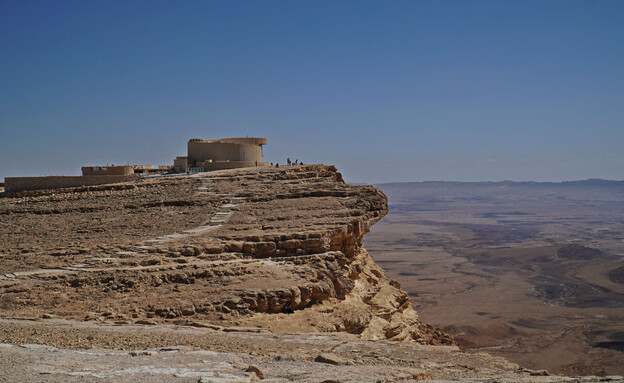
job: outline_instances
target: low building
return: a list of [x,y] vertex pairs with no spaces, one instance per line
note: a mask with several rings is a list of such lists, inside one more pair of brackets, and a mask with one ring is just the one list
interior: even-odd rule
[[131,175],[135,173],[133,166],[126,165],[128,166],[90,166],[82,167],[82,176],[101,175]]
[[137,175],[133,174],[115,175],[94,175],[72,176],[53,176],[31,177],[5,177],[5,192],[10,193],[35,190],[71,188],[79,187],[137,181],[141,175]]
[[174,172],[179,173],[183,173],[188,171],[188,157],[186,156],[177,156],[174,160]]
[[10,193],[33,190],[56,189],[69,188],[134,181],[141,177],[135,174],[133,166],[90,166],[86,167],[82,167],[82,176],[53,176],[31,177],[5,177],[5,192]]

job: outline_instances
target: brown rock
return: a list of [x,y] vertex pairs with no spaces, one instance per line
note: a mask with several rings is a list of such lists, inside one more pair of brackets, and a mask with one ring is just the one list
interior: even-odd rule
[[265,379],[265,375],[264,374],[258,367],[251,365],[246,369],[246,372],[249,372],[256,375],[259,379]]
[[350,361],[347,360],[337,355],[330,353],[321,353],[315,358],[315,362],[330,364],[335,365],[343,365],[350,364]]
[[[452,339],[440,331],[422,325],[397,281],[390,281],[361,246],[362,237],[387,211],[387,199],[381,191],[371,186],[347,185],[333,166],[312,165],[283,168],[249,168],[186,176],[143,179],[123,188],[75,188],[70,193],[41,191],[31,195],[0,198],[0,211],[7,229],[0,240],[0,255],[19,244],[20,258],[7,262],[5,272],[15,285],[3,292],[2,315],[20,317],[23,309],[37,318],[50,311],[65,319],[85,319],[84,313],[92,310],[94,302],[119,314],[105,316],[108,321],[135,319],[137,324],[157,324],[151,318],[157,316],[165,323],[216,322],[223,326],[262,327],[277,331],[346,331],[370,339],[417,340],[424,343],[453,344]],[[228,219],[219,225],[207,226],[210,218],[228,215]],[[32,276],[10,277],[12,270],[34,271]],[[46,233],[41,236],[29,236],[17,227],[28,227],[30,232]],[[67,254],[63,257],[40,257],[50,253]],[[28,290],[32,300],[19,296]],[[37,270],[56,269],[49,274]],[[281,321],[276,321],[276,316],[287,316]]]
[[153,320],[146,319],[142,319],[134,322],[135,324],[148,325],[156,325],[159,323]]

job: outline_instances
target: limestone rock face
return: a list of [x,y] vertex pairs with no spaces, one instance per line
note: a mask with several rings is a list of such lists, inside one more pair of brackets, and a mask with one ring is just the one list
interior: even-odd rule
[[454,344],[451,337],[420,322],[398,282],[389,280],[361,245],[362,236],[387,213],[387,199],[381,191],[371,186],[347,185],[333,166],[312,165],[280,168],[249,168],[171,177],[145,179],[126,185],[90,187],[13,195],[0,199],[0,214],[3,224],[0,240],[0,295],[0,317],[27,318],[49,316],[60,318],[123,323],[177,324],[258,326],[276,332],[347,331],[368,339],[414,340],[428,344]]

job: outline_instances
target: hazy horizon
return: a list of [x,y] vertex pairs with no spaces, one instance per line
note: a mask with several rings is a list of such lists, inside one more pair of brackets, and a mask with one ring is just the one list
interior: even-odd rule
[[467,181],[564,181],[596,178],[624,180],[624,1],[506,1],[291,2],[141,1],[122,2],[42,1],[0,2],[0,176],[78,175],[81,166],[113,164],[171,165],[175,156],[185,155],[187,140],[196,137],[207,139],[242,136],[266,137],[265,161],[285,163],[287,157],[309,163],[335,164],[350,183],[416,182],[430,180]]
[[377,185],[410,184],[413,183],[534,183],[543,184],[547,183],[556,184],[572,183],[595,182],[624,182],[624,180],[601,179],[599,178],[592,178],[590,179],[569,180],[559,181],[541,181],[523,180],[521,181],[505,179],[507,180],[495,180],[473,181],[440,180],[433,180],[411,181],[400,181],[388,182],[374,183]]

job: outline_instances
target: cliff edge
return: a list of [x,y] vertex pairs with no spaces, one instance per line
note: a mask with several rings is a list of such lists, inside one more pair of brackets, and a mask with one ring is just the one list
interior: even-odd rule
[[370,186],[347,185],[334,166],[312,165],[291,167],[239,169],[179,176],[147,178],[132,183],[19,193],[0,199],[0,215],[5,223],[0,248],[3,257],[0,266],[1,316],[5,318],[30,318],[53,317],[84,321],[149,324],[231,325],[259,327],[282,333],[346,331],[368,339],[413,340],[425,344],[455,344],[450,336],[421,322],[398,283],[389,279],[361,245],[361,239],[371,226],[387,213],[387,198],[380,190]]
[[410,380],[531,382],[622,381],[622,377],[594,377],[572,378],[550,376],[544,371],[530,371],[495,356],[462,352],[448,335],[421,322],[397,281],[389,280],[360,243],[363,235],[388,212],[387,198],[375,187],[347,185],[333,166],[314,165],[279,168],[250,168],[186,175],[146,178],[128,183],[0,194],[0,381],[62,382],[131,381],[174,382],[249,382],[260,379],[273,382],[385,382]]

